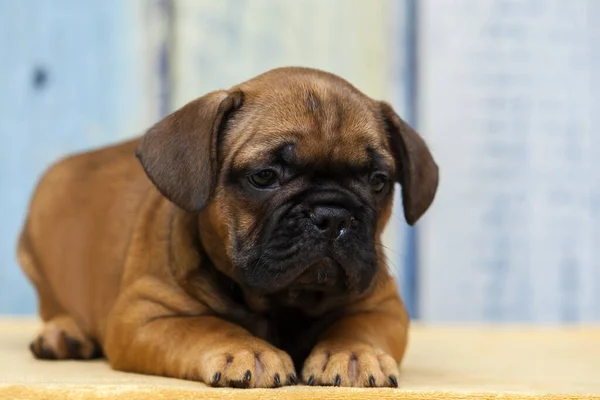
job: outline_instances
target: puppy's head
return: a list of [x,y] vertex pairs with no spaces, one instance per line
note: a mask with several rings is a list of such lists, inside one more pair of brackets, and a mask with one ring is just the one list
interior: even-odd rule
[[226,262],[219,267],[227,274],[249,289],[264,293],[288,291],[365,291],[382,265],[378,240],[391,212],[394,182],[401,183],[405,220],[413,225],[432,203],[438,183],[438,169],[422,138],[398,116],[388,104],[370,99],[341,78],[321,71],[299,68],[282,68],[268,72],[229,90],[210,93],[186,105],[151,128],[142,139],[136,153],[147,174],[164,196],[185,210],[202,212],[225,251]]

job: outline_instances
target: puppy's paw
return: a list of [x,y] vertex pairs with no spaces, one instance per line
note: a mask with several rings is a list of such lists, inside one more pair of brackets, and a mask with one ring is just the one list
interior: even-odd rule
[[205,353],[200,361],[199,374],[200,379],[211,386],[220,387],[249,388],[270,388],[288,385],[294,385],[298,382],[292,360],[288,354],[258,339],[254,342],[225,345]]
[[398,387],[398,380],[399,370],[398,365],[394,359],[384,352],[364,343],[357,343],[337,344],[323,343],[317,345],[305,362],[302,373],[302,379],[307,385],[326,386],[380,387]]
[[39,359],[73,359],[82,360],[100,357],[102,354],[100,347],[83,333],[76,324],[73,319],[67,316],[59,316],[49,321],[45,324],[42,332],[30,345],[30,349],[34,356]]

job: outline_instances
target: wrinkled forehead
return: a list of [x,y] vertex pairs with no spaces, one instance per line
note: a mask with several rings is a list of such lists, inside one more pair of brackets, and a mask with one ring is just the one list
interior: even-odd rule
[[387,143],[383,128],[372,105],[366,98],[350,93],[335,93],[331,91],[304,88],[294,91],[276,91],[260,94],[250,98],[241,117],[237,122],[236,132],[228,140],[230,161],[234,167],[242,168],[259,160],[267,160],[276,151],[293,144],[295,159],[302,164],[325,163],[333,165],[363,165],[371,162],[374,153],[392,169],[393,163],[387,148]]

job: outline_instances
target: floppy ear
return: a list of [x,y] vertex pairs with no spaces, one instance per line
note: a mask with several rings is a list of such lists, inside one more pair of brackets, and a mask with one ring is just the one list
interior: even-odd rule
[[380,108],[388,135],[390,145],[396,164],[396,180],[401,184],[404,213],[407,224],[414,225],[432,204],[437,190],[439,177],[438,168],[426,144],[420,135],[398,116],[390,105],[384,102],[379,102]]
[[214,191],[217,181],[219,165],[217,145],[219,141],[219,135],[225,124],[228,114],[240,107],[243,101],[242,91],[215,91],[193,101],[166,117],[148,130],[141,140],[136,150],[136,155],[149,178],[163,195],[175,204],[188,211],[199,211],[206,205]]

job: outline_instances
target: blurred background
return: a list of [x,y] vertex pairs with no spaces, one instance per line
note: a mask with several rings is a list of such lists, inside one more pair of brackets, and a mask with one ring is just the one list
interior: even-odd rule
[[600,0],[41,0],[0,0],[0,309],[0,314],[35,314],[36,296],[15,261],[16,238],[34,185],[45,168],[65,154],[118,141],[139,134],[169,112],[211,90],[228,87],[274,67],[290,65],[317,67],[340,75],[372,97],[386,100],[425,137],[441,169],[441,184],[435,204],[415,228],[409,229],[403,220],[400,200],[385,236],[390,264],[413,317],[427,321],[508,321],[553,323],[600,321]]

